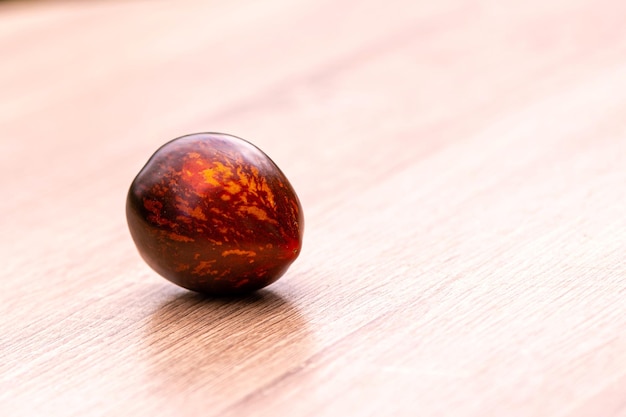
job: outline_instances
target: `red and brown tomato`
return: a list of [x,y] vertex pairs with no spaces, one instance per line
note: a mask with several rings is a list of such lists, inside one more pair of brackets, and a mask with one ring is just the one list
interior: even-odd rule
[[247,293],[264,287],[280,278],[300,253],[303,234],[303,213],[298,197],[284,174],[266,154],[245,140],[230,135],[215,133],[201,133],[181,137],[168,142],[156,151],[133,181],[127,197],[126,214],[131,235],[141,255],[150,267],[169,280],[187,289],[211,295],[226,295]]

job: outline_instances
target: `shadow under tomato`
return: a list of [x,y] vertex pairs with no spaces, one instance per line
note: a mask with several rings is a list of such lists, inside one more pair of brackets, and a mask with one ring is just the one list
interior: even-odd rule
[[239,394],[264,385],[301,363],[308,357],[310,350],[310,339],[305,320],[296,308],[282,297],[268,290],[262,290],[244,298],[208,298],[192,292],[179,293],[159,306],[151,317],[146,338],[150,380],[160,392],[164,387],[170,392],[177,390],[186,394],[203,392],[211,397],[232,394],[235,387]]

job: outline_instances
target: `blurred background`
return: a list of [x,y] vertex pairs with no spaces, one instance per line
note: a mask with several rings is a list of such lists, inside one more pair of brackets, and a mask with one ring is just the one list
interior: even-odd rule
[[[419,1],[236,1],[7,1],[0,5],[0,90],[2,94],[0,125],[6,139],[0,141],[0,164],[4,178],[20,176],[21,182],[14,187],[52,190],[56,184],[81,181],[74,167],[76,156],[91,161],[80,169],[105,174],[114,158],[117,170],[135,171],[140,164],[137,155],[149,155],[162,142],[193,131],[226,131],[254,141],[300,182],[311,171],[330,172],[343,168],[349,171],[340,185],[332,175],[320,175],[302,191],[305,201],[318,193],[348,193],[361,187],[368,178],[386,173],[441,144],[470,135],[493,123],[511,107],[522,107],[540,97],[566,90],[599,69],[619,63],[624,45],[622,30],[626,4],[616,1],[544,1],[516,2],[447,0],[435,2]],[[21,191],[4,184],[12,198],[1,203],[19,207]],[[384,145],[389,141],[411,143],[403,151]],[[45,177],[32,170],[31,166],[47,166]],[[28,163],[12,156],[19,152],[28,153]],[[299,171],[296,160],[308,167]],[[347,142],[344,137],[361,139]]]

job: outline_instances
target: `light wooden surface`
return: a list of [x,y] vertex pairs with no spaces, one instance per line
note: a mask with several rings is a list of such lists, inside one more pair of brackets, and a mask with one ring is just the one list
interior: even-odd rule
[[[626,2],[619,0],[442,1],[192,0],[178,1],[2,2],[0,11],[0,416],[507,416],[626,417]],[[304,251],[282,280],[253,296],[239,300],[206,300],[176,287],[152,272],[139,258],[125,225],[124,204],[128,185],[153,151],[168,139],[198,131],[223,131],[249,139],[269,154],[286,173],[302,199],[306,220]]]

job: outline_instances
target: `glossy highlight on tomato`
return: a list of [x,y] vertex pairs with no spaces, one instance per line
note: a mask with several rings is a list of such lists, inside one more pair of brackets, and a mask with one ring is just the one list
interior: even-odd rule
[[127,196],[126,212],[129,229],[141,256],[159,274],[178,285],[191,290],[211,295],[230,295],[247,293],[267,286],[282,276],[301,251],[304,221],[301,205],[293,188],[283,173],[269,157],[249,142],[230,135],[218,133],[198,133],[174,139],[158,149],[134,179]]

